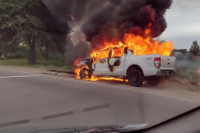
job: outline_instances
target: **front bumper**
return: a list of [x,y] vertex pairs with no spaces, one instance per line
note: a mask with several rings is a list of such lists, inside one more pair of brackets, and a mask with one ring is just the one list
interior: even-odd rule
[[160,77],[171,76],[175,75],[175,71],[173,70],[161,70],[157,71],[157,76]]

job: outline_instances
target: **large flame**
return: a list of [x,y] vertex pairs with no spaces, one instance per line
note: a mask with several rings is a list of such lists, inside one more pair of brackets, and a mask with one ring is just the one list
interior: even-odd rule
[[172,42],[164,42],[161,44],[158,43],[158,41],[151,41],[151,38],[149,37],[145,39],[139,36],[135,36],[134,34],[125,34],[124,38],[125,46],[126,44],[129,48],[130,49],[134,51],[134,55],[140,55],[157,54],[167,56],[169,56],[170,55],[172,50],[173,50],[173,46]]
[[[116,49],[112,54],[112,55],[117,56],[121,56],[123,53],[123,49],[126,47],[130,48],[129,49],[134,51],[134,55],[142,55],[157,54],[165,56],[170,56],[172,49],[173,51],[173,46],[172,42],[162,42],[160,45],[158,41],[153,40],[149,37],[143,38],[141,36],[137,36],[131,33],[128,33],[124,35],[123,43],[121,42],[114,41],[110,42],[106,41],[102,44],[103,48],[98,50],[93,50],[90,55],[91,58],[97,57],[100,58],[103,58],[108,56],[108,51],[105,51],[103,54],[101,53],[100,57],[98,55],[99,52],[104,50],[110,47],[112,47],[114,46],[119,48],[118,52]],[[117,78],[108,78],[103,77],[99,78],[92,76],[92,78],[90,79],[84,79],[87,80],[93,81],[102,80],[111,80],[122,81],[126,81],[126,82],[128,81],[123,79]],[[86,67],[88,66],[84,66],[81,68],[76,69],[75,72],[77,75],[77,79],[81,79],[80,78],[79,74],[81,69],[84,67],[88,68]],[[146,37],[147,35],[148,37],[151,31],[150,29],[151,28],[145,30]],[[75,59],[75,64],[77,67],[80,60],[80,59],[76,60]],[[95,59],[94,62],[95,64]],[[151,27],[151,24],[150,25]]]

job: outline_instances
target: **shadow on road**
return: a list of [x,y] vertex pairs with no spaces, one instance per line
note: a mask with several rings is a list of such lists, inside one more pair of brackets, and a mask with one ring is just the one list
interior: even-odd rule
[[[128,82],[124,81],[109,80],[98,80],[100,81],[96,81],[97,82],[101,81],[100,82],[114,85],[125,85],[130,86]],[[165,89],[167,88],[167,87],[161,84],[160,84],[156,86],[148,85],[150,84],[146,83],[141,86],[146,88],[153,89],[162,89],[160,88]],[[96,82],[94,81],[92,81],[94,82]]]
[[[121,81],[111,80],[100,80],[96,81],[90,81],[93,82],[99,82],[99,81],[104,83],[111,84],[116,84],[125,85],[129,85],[129,83],[125,81]],[[168,87],[162,85],[162,84],[157,85],[159,86],[152,86],[146,83],[141,86],[146,88],[153,89],[162,89],[160,88],[165,89]],[[74,71],[67,71],[53,70],[49,70],[49,72],[62,73],[69,74],[75,78],[75,74]]]

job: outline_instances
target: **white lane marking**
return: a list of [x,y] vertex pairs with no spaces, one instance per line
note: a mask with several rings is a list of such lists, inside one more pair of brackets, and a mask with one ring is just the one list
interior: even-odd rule
[[[151,92],[138,90],[134,89],[134,87],[130,89],[131,88],[124,88],[110,85],[102,84],[95,82],[91,82],[90,80],[90,82],[73,79],[59,77],[53,76],[42,75],[45,77],[48,77],[60,79],[65,80],[77,82],[77,81],[80,82],[85,83],[98,85],[103,86],[116,88],[121,89],[132,91],[143,93],[154,95],[166,97],[175,99],[180,100],[191,102],[198,103],[200,103],[200,101],[191,100],[178,97],[170,96],[161,94],[153,93]],[[5,70],[24,73],[28,73],[26,72],[22,72],[17,70],[13,70],[1,68],[0,69]]]
[[0,79],[4,79],[13,78],[18,78],[31,77],[42,77],[42,75],[23,75],[19,76],[4,76],[0,77]]

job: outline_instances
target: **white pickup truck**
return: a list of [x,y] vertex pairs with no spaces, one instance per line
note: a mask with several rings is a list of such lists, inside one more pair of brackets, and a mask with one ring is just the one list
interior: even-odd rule
[[[159,81],[160,77],[170,76],[174,74],[175,72],[175,57],[167,56],[162,56],[157,54],[145,55],[135,56],[132,50],[128,49],[128,47],[121,49],[123,48],[114,47],[110,47],[106,49],[105,49],[98,53],[96,57],[91,58],[80,61],[79,66],[80,68],[81,66],[82,68],[79,74],[81,79],[83,79],[87,77],[91,78],[92,74],[96,77],[113,77],[124,78],[128,79],[130,85],[137,87],[138,87],[142,86],[143,82],[147,80],[147,83],[151,85],[155,85],[159,84]],[[84,66],[88,66],[87,67],[83,67]]]

